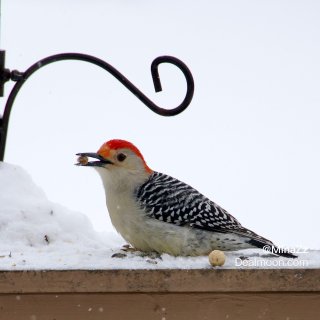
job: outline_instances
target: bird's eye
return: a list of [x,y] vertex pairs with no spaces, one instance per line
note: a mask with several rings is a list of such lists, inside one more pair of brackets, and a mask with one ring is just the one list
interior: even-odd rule
[[121,162],[125,160],[127,156],[125,154],[121,153],[120,152],[117,156],[117,160]]

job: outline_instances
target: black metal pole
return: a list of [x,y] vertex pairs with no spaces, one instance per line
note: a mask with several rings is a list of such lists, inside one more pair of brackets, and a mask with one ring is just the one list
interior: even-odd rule
[[25,82],[34,72],[51,63],[64,60],[78,60],[88,62],[96,65],[107,71],[119,81],[153,112],[163,116],[173,116],[179,114],[187,108],[192,99],[194,91],[194,83],[192,75],[187,66],[180,60],[171,56],[162,56],[155,59],[151,65],[151,72],[155,90],[157,92],[162,91],[158,68],[161,63],[169,63],[178,67],[184,74],[187,84],[187,91],[185,97],[179,106],[172,109],[165,109],[158,106],[144,94],[122,74],[116,69],[108,63],[96,57],[84,54],[76,53],[64,53],[50,56],[39,61],[34,64],[23,73],[15,70],[10,72],[9,70],[4,68],[4,52],[3,54],[3,64],[0,63],[0,80],[3,88],[3,84],[10,79],[17,82],[16,83],[9,96],[4,109],[4,113],[2,118],[0,118],[0,161],[3,161],[4,157],[8,125],[12,106],[18,93]]

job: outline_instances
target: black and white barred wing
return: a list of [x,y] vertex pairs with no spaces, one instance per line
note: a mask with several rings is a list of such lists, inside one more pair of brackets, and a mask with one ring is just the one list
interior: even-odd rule
[[243,227],[240,222],[225,210],[192,187],[170,176],[158,172],[154,172],[147,181],[137,190],[136,195],[141,207],[150,217],[166,222],[181,226],[186,225],[191,227],[213,232],[234,233],[252,239],[251,241],[258,241],[260,247],[266,244],[272,244],[272,242]]
[[[265,238],[260,236],[252,231],[243,227],[236,218],[235,218],[225,210],[190,186],[176,179],[162,173],[154,172],[150,177],[136,192],[136,197],[142,208],[150,218],[153,218],[180,226],[187,226],[212,232],[229,233],[236,234],[243,237],[243,241],[253,246],[260,248],[265,248],[265,246],[275,247],[271,241]],[[290,253],[282,251],[279,255],[292,258],[297,257]]]
[[244,229],[236,219],[225,210],[207,198],[190,186],[176,179],[161,173],[155,172],[150,176],[149,180],[138,189],[136,195],[141,206],[151,217],[162,221],[179,225],[188,225],[192,227],[210,231],[229,232]]

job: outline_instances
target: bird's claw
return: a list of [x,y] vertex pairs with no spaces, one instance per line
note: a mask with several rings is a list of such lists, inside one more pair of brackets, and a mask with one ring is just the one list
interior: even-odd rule
[[128,252],[135,252],[140,250],[135,249],[135,248],[128,244],[124,245],[123,245],[121,249],[121,251]]

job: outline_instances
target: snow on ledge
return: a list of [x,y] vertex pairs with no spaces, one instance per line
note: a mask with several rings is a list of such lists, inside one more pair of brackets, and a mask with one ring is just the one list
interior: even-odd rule
[[[99,233],[94,230],[90,221],[84,214],[72,211],[58,204],[49,201],[42,190],[34,184],[31,178],[22,168],[5,163],[0,162],[0,270],[47,270],[86,269],[90,270],[111,269],[195,269],[211,268],[207,257],[188,258],[163,255],[159,258],[154,259],[147,257],[140,256],[136,253],[128,253],[122,258],[112,258],[113,254],[118,253],[125,242],[121,242],[115,233]],[[244,250],[236,252],[226,252],[227,262],[222,268],[232,269],[237,268],[320,268],[320,251],[310,251],[299,254],[299,259],[288,259],[268,256],[261,250]],[[248,257],[242,260],[242,256]]]

